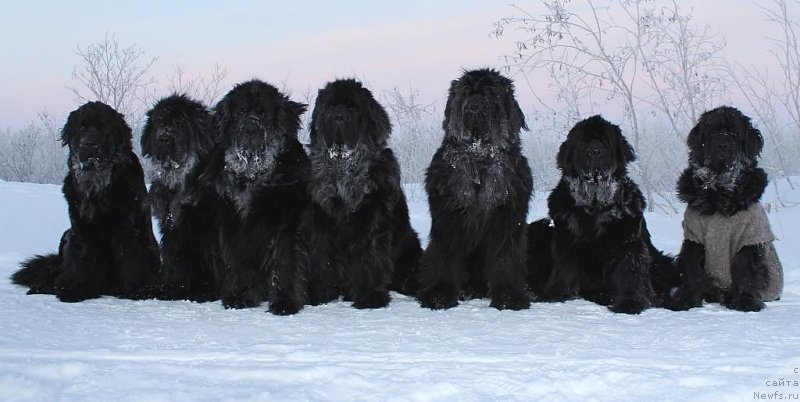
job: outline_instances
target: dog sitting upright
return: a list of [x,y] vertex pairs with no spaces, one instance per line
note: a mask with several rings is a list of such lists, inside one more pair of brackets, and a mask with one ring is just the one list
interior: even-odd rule
[[702,305],[702,301],[720,302],[732,309],[744,311],[758,311],[765,307],[763,302],[779,299],[783,285],[783,272],[773,244],[774,239],[767,216],[759,201],[768,182],[766,172],[757,166],[757,159],[763,147],[761,132],[752,126],[750,119],[735,108],[723,106],[703,114],[688,136],[689,166],[678,180],[678,197],[688,204],[683,220],[684,240],[677,262],[678,267],[684,277],[683,284],[676,292],[669,307],[675,310],[684,310]]

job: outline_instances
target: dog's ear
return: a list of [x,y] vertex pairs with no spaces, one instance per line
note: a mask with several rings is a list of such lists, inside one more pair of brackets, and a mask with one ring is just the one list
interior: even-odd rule
[[318,141],[322,141],[319,133],[317,129],[317,124],[321,121],[322,117],[321,116],[324,106],[327,101],[327,93],[323,88],[318,91],[313,111],[312,112],[309,130],[309,135],[310,145],[313,149]]
[[193,130],[195,133],[195,138],[197,142],[197,153],[200,155],[206,155],[211,152],[214,146],[214,132],[212,129],[211,115],[205,107],[201,105],[197,105],[197,109],[195,112],[195,119],[193,122]]
[[121,147],[122,151],[128,151],[132,150],[132,131],[130,127],[127,123],[124,116],[111,107],[107,106],[109,113],[106,117],[107,123],[109,124],[111,133],[115,146]]
[[753,161],[759,156],[763,148],[764,142],[763,137],[759,129],[753,126],[751,119],[743,114],[742,117],[744,125],[744,131],[742,141],[742,153],[748,160]]
[[509,115],[509,127],[512,133],[519,133],[521,129],[528,130],[525,120],[525,116],[515,97],[513,84],[509,81],[506,87],[506,109]]
[[233,117],[233,111],[230,110],[231,106],[230,91],[216,104],[213,110],[213,117],[209,126],[212,139],[215,144],[221,144],[226,143],[227,139],[224,134],[231,122]]
[[152,142],[155,136],[154,130],[155,130],[153,121],[154,117],[154,109],[150,109],[146,114],[146,120],[145,125],[142,132],[142,135],[140,139],[140,143],[143,156],[150,156],[152,151]]
[[456,93],[459,80],[452,80],[450,84],[449,93],[445,107],[444,114],[444,120],[442,126],[446,133],[447,132],[450,122],[451,113],[454,108],[453,103],[457,97]]
[[566,175],[571,176],[575,175],[575,170],[573,166],[573,160],[575,149],[575,145],[572,138],[569,134],[563,143],[560,146],[556,158],[557,167]]
[[686,142],[689,152],[689,160],[695,162],[700,162],[703,158],[702,154],[705,143],[705,133],[704,126],[705,122],[702,116],[697,123],[690,131],[687,137]]
[[62,146],[68,146],[72,139],[79,135],[78,133],[81,129],[80,125],[81,123],[81,109],[76,109],[70,113],[64,126],[61,133],[61,140]]
[[372,95],[368,90],[365,95],[367,100],[367,112],[370,117],[372,128],[369,133],[374,137],[370,139],[379,147],[385,147],[391,133],[392,127],[389,117],[385,109]]
[[299,130],[301,125],[300,116],[307,110],[308,106],[307,104],[296,102],[286,99],[284,102],[283,114],[284,112],[283,121],[287,135],[294,139],[297,139]]
[[616,151],[617,155],[621,156],[626,164],[632,162],[636,160],[635,152],[632,146],[623,135],[619,126],[611,124],[613,132],[616,139],[615,143]]

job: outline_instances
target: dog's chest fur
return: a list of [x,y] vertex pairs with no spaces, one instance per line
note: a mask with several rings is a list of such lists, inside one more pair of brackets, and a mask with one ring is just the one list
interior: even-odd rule
[[108,202],[106,192],[109,188],[111,184],[113,172],[113,167],[109,165],[98,169],[84,169],[75,155],[71,155],[70,160],[70,173],[74,181],[76,189],[79,195],[80,202],[78,206],[78,212],[85,220],[89,221],[94,220],[97,213],[102,213],[108,210],[111,206]]
[[362,204],[366,196],[373,192],[378,186],[371,176],[370,171],[375,155],[367,149],[357,148],[355,149],[329,149],[313,150],[311,156],[312,173],[311,182],[311,197],[314,202],[321,206],[326,213],[332,216],[344,216],[356,212]]
[[512,186],[509,174],[510,159],[507,151],[499,146],[476,141],[468,144],[450,145],[443,153],[444,162],[451,171],[449,178],[449,183],[455,203],[461,207],[471,207],[483,209],[491,209],[504,203],[509,197]]
[[570,231],[577,236],[585,235],[592,238],[606,233],[610,225],[627,215],[634,215],[635,211],[631,203],[633,199],[627,199],[623,191],[626,184],[624,179],[610,177],[602,180],[587,180],[580,178],[564,176],[563,180],[565,187],[575,206],[580,212],[570,212],[565,214],[565,220]]
[[171,162],[169,167],[162,164],[153,163],[153,182],[151,186],[151,191],[153,206],[162,228],[167,229],[171,229],[179,224],[183,210],[188,203],[191,197],[187,194],[185,186],[187,175],[193,170],[197,163],[196,157],[192,156],[183,163],[179,164]]
[[270,187],[270,183],[278,164],[280,157],[286,149],[269,148],[257,158],[245,158],[241,152],[234,148],[229,149],[225,155],[225,163],[222,174],[220,186],[223,194],[232,202],[241,217],[246,217],[249,213],[251,205],[256,194],[265,188]]

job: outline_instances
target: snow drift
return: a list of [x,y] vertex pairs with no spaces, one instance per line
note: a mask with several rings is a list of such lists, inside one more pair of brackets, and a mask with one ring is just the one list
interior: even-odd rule
[[[0,182],[0,359],[0,400],[192,401],[213,400],[639,400],[739,400],[800,399],[800,247],[800,207],[773,209],[769,215],[787,278],[783,298],[759,313],[739,313],[713,304],[683,313],[651,308],[638,316],[610,313],[605,307],[584,301],[549,304],[536,303],[527,311],[499,311],[489,307],[488,300],[472,300],[447,311],[422,310],[414,300],[395,294],[388,308],[370,311],[356,310],[343,301],[305,309],[295,316],[279,317],[265,312],[266,307],[243,310],[226,310],[218,303],[121,300],[107,297],[68,305],[49,295],[25,296],[26,289],[12,285],[8,278],[28,256],[55,250],[62,231],[69,225],[59,186]],[[679,215],[655,214],[646,215],[656,246],[676,254],[682,239]],[[430,224],[424,195],[410,201],[412,223],[425,243]],[[533,203],[529,220],[545,215],[544,195],[539,194]],[[781,192],[783,201],[800,202],[800,191]],[[764,201],[776,198],[773,186]]]

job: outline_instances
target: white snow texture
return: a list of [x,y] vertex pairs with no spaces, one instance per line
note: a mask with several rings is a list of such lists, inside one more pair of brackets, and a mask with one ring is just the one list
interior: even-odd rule
[[[713,303],[684,313],[651,308],[638,316],[611,313],[604,307],[585,301],[533,305],[527,311],[499,311],[489,307],[488,300],[472,300],[447,311],[422,310],[414,300],[394,293],[389,308],[367,311],[354,309],[344,301],[304,309],[297,315],[282,318],[265,312],[266,307],[227,311],[218,303],[122,300],[109,297],[72,304],[62,303],[50,295],[25,295],[26,289],[11,284],[8,278],[23,260],[37,253],[55,252],[62,231],[69,225],[59,186],[0,182],[0,401],[167,401],[410,400],[431,401],[542,400],[628,400],[633,401],[686,400],[718,401],[735,400],[800,399],[800,242],[800,207],[775,210],[769,215],[787,277],[783,297],[758,313],[734,312]],[[679,215],[652,214],[646,215],[656,246],[677,254],[682,238]],[[410,203],[412,223],[425,243],[430,223],[424,196]],[[545,216],[545,194],[536,194],[529,219]],[[782,198],[800,202],[800,191],[782,193]]]

